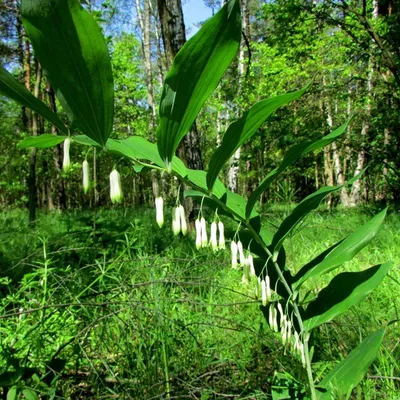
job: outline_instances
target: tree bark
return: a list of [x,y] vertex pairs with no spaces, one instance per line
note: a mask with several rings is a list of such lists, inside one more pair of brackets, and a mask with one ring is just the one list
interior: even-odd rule
[[[181,0],[158,0],[158,8],[162,35],[168,70],[172,66],[173,60],[180,49],[186,41],[185,28],[182,9]],[[201,149],[201,139],[195,123],[193,127],[183,139],[181,148],[180,155],[186,162],[188,167],[192,169],[204,169],[202,160]]]
[[[230,163],[228,174],[228,189],[234,192],[238,192],[239,182],[239,176],[241,152],[240,146],[231,158]],[[238,83],[237,98],[239,99],[242,94],[243,90],[243,82],[246,72],[246,65],[245,60],[246,56],[247,44],[243,37],[242,38],[239,51],[238,70]],[[248,0],[242,0],[241,4],[242,24],[242,29],[247,39],[250,35],[250,26],[248,4]],[[237,105],[236,116],[238,118],[240,117],[241,109]],[[251,168],[247,164],[245,168]]]

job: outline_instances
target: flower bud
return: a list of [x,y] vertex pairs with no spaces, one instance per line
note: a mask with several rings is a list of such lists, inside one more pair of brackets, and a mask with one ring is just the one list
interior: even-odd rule
[[239,242],[238,240],[237,245],[237,246],[239,254],[239,260],[241,265],[245,265],[245,263],[246,259],[244,255],[243,246],[240,240]]
[[266,288],[266,293],[267,299],[269,302],[272,298],[272,295],[270,283],[270,278],[267,274],[265,278]]
[[199,219],[197,218],[195,221],[196,236],[196,240],[195,244],[197,249],[200,249],[201,247],[202,238],[201,231],[201,224]]
[[90,183],[89,177],[90,173],[89,164],[87,160],[85,159],[83,162],[82,166],[83,182],[83,190],[85,194],[89,191]]
[[122,195],[121,182],[120,175],[116,169],[114,169],[110,174],[110,196],[112,203],[120,203],[122,200]]
[[247,257],[243,266],[243,270],[242,283],[247,284],[249,284],[250,276],[250,268],[249,263]]
[[247,259],[248,265],[249,263],[250,276],[256,276],[254,265],[253,255],[249,254]]
[[[262,280],[261,283],[261,297],[262,303],[264,307],[267,305],[267,301],[266,288],[265,280]],[[270,309],[271,311],[271,308]]]
[[207,247],[208,243],[207,233],[206,226],[206,222],[203,216],[200,221],[201,229],[201,247]]
[[188,227],[187,229],[187,224],[185,216],[185,211],[183,206],[181,205],[177,208],[179,208],[179,213],[180,217],[179,222],[180,220],[180,225],[181,231],[183,235],[186,235],[187,233]]
[[158,198],[157,196],[155,200],[156,212],[156,221],[161,229],[164,223],[163,201],[163,199],[160,195]]
[[218,245],[219,249],[224,249],[226,248],[225,243],[224,229],[224,225],[223,225],[222,221],[220,221],[218,222],[219,238]]
[[236,269],[238,265],[237,260],[238,247],[235,241],[233,241],[231,242],[231,246],[232,264],[232,268]]
[[179,234],[181,230],[180,217],[180,209],[181,208],[177,207],[172,211],[172,229],[173,233],[175,236]]
[[217,236],[217,224],[214,220],[211,225],[210,238],[210,244],[214,252],[217,251],[218,247]]
[[63,156],[63,169],[65,172],[69,170],[70,168],[71,163],[70,162],[70,149],[71,139],[68,137],[67,137],[64,142],[63,151],[64,149]]

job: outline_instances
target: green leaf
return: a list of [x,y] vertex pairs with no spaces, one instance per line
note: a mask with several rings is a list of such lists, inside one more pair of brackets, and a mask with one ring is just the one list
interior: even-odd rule
[[26,89],[25,86],[18,81],[7,71],[2,67],[0,67],[0,94],[1,94],[23,105],[37,113],[57,127],[61,131],[67,134],[68,130],[67,128],[54,112],[49,109],[46,105]]
[[386,264],[377,265],[361,272],[348,272],[342,273],[333,278],[327,287],[320,291],[316,299],[309,303],[303,319],[305,329],[310,330],[318,326],[331,320],[337,316],[345,312],[351,307],[359,303],[378,285],[379,285],[390,269],[392,263],[384,263]]
[[12,386],[8,391],[6,399],[9,400],[15,400],[17,396],[17,386]]
[[[383,328],[371,334],[366,338],[354,349],[350,353],[347,358],[342,361],[328,373],[318,386],[330,390],[337,395],[337,398],[341,398],[348,395],[354,387],[356,387],[361,380],[376,357],[385,333],[385,328]],[[320,394],[319,399],[327,400],[331,398],[329,394]]]
[[86,146],[101,147],[101,145],[92,139],[85,135],[76,135],[71,137],[72,140],[79,144],[86,145]]
[[341,135],[344,133],[350,121],[349,121],[344,124],[332,132],[321,139],[300,143],[291,147],[286,154],[281,164],[267,175],[249,198],[246,210],[246,216],[248,217],[261,195],[265,190],[279,175],[282,172],[300,158],[308,153],[329,145]]
[[294,278],[296,282],[296,287],[298,287],[307,279],[320,275],[340,266],[349,261],[371,241],[377,234],[381,226],[386,215],[387,209],[385,209],[361,227],[344,239],[341,243],[334,247],[332,251],[325,256],[321,262],[310,269],[303,267]]
[[181,140],[189,130],[207,98],[215,89],[227,68],[238,51],[241,38],[241,28],[240,5],[239,0],[229,0],[225,6],[213,17],[206,22],[199,31],[184,45],[175,58],[171,69],[166,77],[160,104],[160,119],[157,133],[158,149],[169,170],[169,165]]
[[24,396],[25,396],[26,400],[38,400],[38,396],[37,396],[36,392],[28,388],[24,388],[22,391]]
[[43,134],[39,136],[32,136],[25,139],[19,142],[17,145],[18,148],[26,148],[30,147],[41,148],[46,148],[53,147],[62,142],[68,137],[66,136],[60,136],[49,134]]
[[310,212],[318,208],[323,199],[328,195],[338,191],[343,187],[341,185],[336,187],[322,187],[317,191],[308,196],[298,204],[289,216],[282,222],[274,236],[272,243],[272,247],[275,251],[279,249],[285,239],[297,226]]
[[[133,136],[123,140],[108,139],[106,147],[109,151],[118,153],[133,160],[139,160],[152,163],[159,167],[164,168],[164,164],[158,152],[156,144],[152,143],[141,137],[137,136]],[[178,157],[174,156],[172,163],[172,170],[177,174],[183,178],[189,173],[183,162]]]
[[85,134],[101,145],[105,145],[111,131],[113,122],[113,79],[110,59],[104,38],[99,27],[92,17],[80,4],[79,0],[22,0],[21,13],[23,24],[30,38],[36,55],[58,98],[66,110],[73,123]]
[[[192,184],[208,192],[208,190],[206,180],[206,172],[201,170],[194,170],[188,169],[188,175],[187,177]],[[216,183],[212,193],[214,195],[219,199],[226,193],[226,189],[222,182],[219,179]]]
[[223,137],[222,143],[213,154],[210,161],[207,176],[207,182],[208,188],[212,188],[219,173],[225,164],[242,144],[253,136],[259,128],[272,113],[282,106],[301,97],[308,88],[308,86],[299,91],[282,95],[269,99],[261,101],[252,106],[249,110],[245,112],[243,116],[229,126]]

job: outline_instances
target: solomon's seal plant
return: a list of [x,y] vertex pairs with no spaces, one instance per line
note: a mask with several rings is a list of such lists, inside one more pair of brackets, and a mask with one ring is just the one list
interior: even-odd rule
[[[165,79],[160,105],[156,145],[134,135],[121,140],[110,138],[113,123],[113,75],[105,41],[97,24],[77,0],[21,0],[22,20],[37,57],[71,121],[69,127],[42,102],[36,98],[4,69],[0,69],[0,92],[38,113],[59,129],[60,136],[46,134],[21,141],[20,147],[52,147],[64,141],[65,157],[68,153],[70,140],[124,157],[134,165],[144,165],[172,174],[191,188],[184,193],[211,210],[231,218],[238,227],[231,241],[232,267],[238,268],[238,254],[241,268],[248,264],[252,275],[258,277],[250,280],[259,296],[259,306],[272,332],[280,336],[284,351],[291,351],[296,362],[305,369],[305,379],[298,397],[315,400],[346,397],[360,381],[374,359],[387,329],[383,327],[368,336],[345,358],[318,377],[314,373],[313,354],[318,342],[311,339],[318,334],[318,327],[329,322],[363,300],[382,280],[389,271],[390,263],[379,264],[356,272],[344,272],[339,270],[374,238],[383,222],[387,210],[381,212],[345,238],[311,259],[297,271],[286,259],[284,244],[312,210],[316,209],[325,197],[341,190],[342,186],[322,187],[302,200],[274,231],[267,229],[255,206],[263,193],[290,166],[307,153],[317,151],[330,144],[346,132],[348,122],[318,139],[298,143],[291,147],[276,168],[265,172],[265,177],[247,199],[227,189],[219,178],[225,165],[238,148],[251,139],[274,111],[304,95],[308,86],[297,91],[258,101],[227,128],[220,145],[211,156],[207,172],[188,169],[175,153],[183,138],[187,134],[204,103],[216,87],[231,62],[236,56],[241,39],[240,0],[230,0],[182,47]],[[208,246],[206,220],[202,214],[195,220],[197,248]],[[115,169],[110,175],[111,202],[121,202],[122,194],[119,174]],[[179,204],[173,212],[173,233],[186,232],[186,219]],[[287,380],[271,387],[273,398],[286,398],[291,389]],[[320,290],[313,286],[313,280],[335,270],[339,272]],[[160,204],[156,203],[158,225],[163,221]],[[219,248],[223,248],[225,242],[224,231],[221,224]],[[215,227],[212,223],[211,244],[215,248]],[[81,134],[68,134],[74,128]],[[65,158],[64,166],[69,165],[69,159]],[[293,383],[299,388],[299,383],[293,378]],[[244,249],[248,252],[247,262]]]

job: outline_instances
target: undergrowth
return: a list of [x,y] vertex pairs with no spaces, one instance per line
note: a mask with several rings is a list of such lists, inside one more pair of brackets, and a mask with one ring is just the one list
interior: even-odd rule
[[[296,378],[305,376],[302,366],[283,350],[279,338],[270,332],[259,310],[259,302],[253,290],[241,283],[241,272],[230,268],[229,251],[214,254],[210,249],[196,250],[193,237],[174,238],[169,227],[159,230],[154,220],[154,211],[142,209],[99,210],[95,217],[90,211],[71,211],[60,214],[40,214],[36,230],[26,230],[26,212],[17,210],[1,214],[0,229],[1,292],[0,347],[0,385],[5,396],[9,387],[16,382],[20,390],[30,389],[43,398],[134,399],[171,398],[214,399],[222,398],[255,399],[270,399],[270,388],[274,380],[274,371],[297,370]],[[349,270],[373,265],[384,259],[394,260],[394,266],[386,279],[362,304],[317,333],[314,342],[314,363],[321,376],[351,350],[372,329],[398,318],[400,302],[395,294],[399,291],[400,238],[397,234],[400,228],[400,217],[392,211],[376,239],[351,262]],[[374,210],[366,209],[333,211],[332,215],[321,209],[302,224],[287,246],[288,260],[299,266],[367,220]],[[363,383],[353,394],[356,399],[397,398],[400,372],[397,327],[389,329],[377,359]],[[288,208],[274,207],[263,212],[264,220],[273,225],[283,219]],[[316,288],[323,287],[328,278],[316,282]]]

